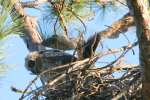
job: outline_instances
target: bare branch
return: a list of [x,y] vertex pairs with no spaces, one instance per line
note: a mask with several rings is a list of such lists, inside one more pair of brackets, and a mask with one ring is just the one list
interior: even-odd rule
[[37,18],[32,16],[26,16],[25,19],[25,31],[26,29],[25,34],[27,34],[27,36],[29,36],[32,42],[38,44],[39,44],[43,41],[41,36],[39,32],[37,30]]
[[37,0],[35,1],[31,1],[25,2],[21,2],[22,7],[25,8],[25,7],[29,8],[33,8],[40,5],[41,4],[45,3],[49,0]]
[[132,16],[128,13],[125,15],[119,20],[115,22],[111,25],[112,26],[100,32],[98,32],[101,36],[102,39],[109,38],[118,38],[119,34],[122,32],[126,32],[127,31],[129,27],[134,25],[134,20]]
[[34,47],[34,50],[38,50],[39,46],[38,48],[38,44],[41,44],[42,40],[43,41],[41,36],[37,29],[37,18],[33,16],[29,16],[25,13],[24,9],[21,4],[20,2],[16,2],[14,5],[14,11],[19,15],[21,16],[19,17],[22,17],[24,21],[24,28],[23,32],[27,37],[29,39],[25,39],[25,41],[29,50],[33,50]]

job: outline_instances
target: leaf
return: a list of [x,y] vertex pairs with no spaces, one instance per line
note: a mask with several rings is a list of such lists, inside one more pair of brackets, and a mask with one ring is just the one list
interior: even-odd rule
[[0,39],[2,39],[11,34],[20,34],[23,28],[23,24],[22,24],[23,22],[21,18],[18,18],[20,17],[16,15],[14,11],[13,13],[13,4],[10,2],[6,0],[0,0],[0,20],[1,18],[0,23]]

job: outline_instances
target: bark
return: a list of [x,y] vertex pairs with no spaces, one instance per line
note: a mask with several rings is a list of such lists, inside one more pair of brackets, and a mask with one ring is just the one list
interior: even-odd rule
[[119,20],[113,23],[111,26],[104,30],[98,33],[100,34],[102,39],[109,38],[118,38],[121,32],[122,33],[127,31],[129,27],[134,25],[134,20],[132,16],[128,13],[126,14]]
[[140,53],[139,54],[140,64],[143,68],[143,79],[142,83],[143,85],[142,89],[143,95],[144,100],[150,100],[150,21],[149,17],[150,18],[148,10],[148,7],[146,3],[148,3],[148,1],[144,0],[127,0],[127,3],[129,7],[130,11],[133,15],[135,20],[137,30],[136,33],[138,38],[139,44],[139,49]]
[[23,36],[24,41],[25,39],[25,43],[26,43],[29,50],[30,51],[37,51],[39,48],[42,41],[42,38],[40,34],[37,29],[37,21],[36,17],[32,16],[30,16],[26,15],[26,14],[23,7],[22,7],[21,3],[16,0],[15,4],[14,2],[14,7],[13,11],[15,11],[17,15],[23,19],[24,25],[24,30],[21,31],[23,32],[25,36]]
[[25,2],[21,2],[21,4],[23,8],[28,7],[29,8],[33,8],[40,5],[41,4],[45,3],[49,0],[37,0],[35,1],[31,1]]

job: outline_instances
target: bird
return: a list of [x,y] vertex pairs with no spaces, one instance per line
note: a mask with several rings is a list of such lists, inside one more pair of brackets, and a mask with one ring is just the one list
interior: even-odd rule
[[97,33],[92,36],[86,41],[84,39],[80,39],[80,37],[74,38],[70,38],[63,36],[56,35],[52,35],[52,36],[44,40],[43,39],[42,45],[48,47],[55,48],[53,49],[66,50],[73,50],[77,49],[78,56],[80,60],[83,59],[85,59],[91,57],[94,53],[101,39],[101,37],[99,33]]
[[88,39],[88,40],[81,45],[78,49],[77,52],[78,52],[78,56],[80,60],[88,58],[90,58],[95,54],[96,48],[97,48],[99,43],[101,39],[101,38],[100,34],[97,33],[95,34],[89,38]]
[[[28,70],[33,74],[36,75],[38,75],[44,71],[48,69],[53,68],[57,66],[67,64],[73,61],[76,61],[77,59],[76,57],[72,55],[59,50],[51,49],[52,50],[36,51],[30,52],[25,59],[25,66],[27,69]],[[41,76],[41,80],[43,84],[47,83],[48,81],[53,79],[60,73],[62,72],[60,71],[59,70],[57,74],[57,72],[49,73],[49,72],[44,74]],[[67,69],[63,69],[64,71]]]
[[[25,66],[32,74],[37,75],[38,75],[44,71],[48,69],[53,68],[57,66],[67,64],[73,61],[81,60],[92,57],[93,56],[98,45],[100,40],[101,39],[99,34],[95,34],[89,38],[86,42],[82,42],[78,48],[77,47],[78,56],[76,57],[73,55],[66,53],[61,50],[57,49],[53,49],[40,51],[33,51],[29,53],[25,59]],[[62,70],[59,70],[59,71],[52,73],[46,73],[41,76],[41,80],[43,84],[47,83],[48,81],[53,79],[58,75],[60,74]],[[68,42],[66,43],[62,43],[64,44],[68,44]],[[64,72],[67,69],[63,69]]]
[[79,37],[75,38],[69,38],[65,36],[61,35],[57,35],[56,33],[56,35],[52,35],[52,36],[48,38],[43,40],[41,44],[44,46],[56,49],[62,50],[66,51],[64,50],[72,50],[76,48],[78,44],[83,44],[83,40],[79,41]]

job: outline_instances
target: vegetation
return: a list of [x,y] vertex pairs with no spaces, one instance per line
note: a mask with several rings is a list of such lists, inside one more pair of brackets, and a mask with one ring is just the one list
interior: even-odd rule
[[[42,99],[51,100],[67,100],[65,99],[74,100],[102,100],[108,99],[113,100],[122,99],[120,100],[140,99],[149,100],[150,90],[149,91],[150,83],[150,72],[149,74],[150,68],[150,51],[150,21],[148,0],[95,0],[91,1],[87,0],[39,0],[22,2],[18,0],[11,0],[11,2],[4,0],[0,0],[1,7],[0,34],[1,39],[12,33],[14,34],[19,33],[20,37],[24,40],[30,53],[27,56],[25,60],[27,69],[37,76],[36,78],[32,80],[24,90],[19,90],[12,86],[12,90],[16,92],[22,93],[20,100],[28,98],[32,100],[44,100]],[[86,40],[85,36],[87,32],[86,22],[94,17],[96,13],[97,8],[100,10],[105,11],[108,9],[112,9],[116,7],[118,9],[125,6],[129,8],[129,11],[118,20],[113,22],[111,26],[107,26],[105,30],[99,31],[101,32],[90,33],[91,37]],[[107,50],[103,49],[103,43],[107,38],[112,39],[117,39],[120,35],[120,33],[124,35],[128,41],[128,44],[123,46],[119,48],[111,48]],[[129,64],[125,63],[123,59],[129,51],[133,51],[133,55],[135,52],[132,48],[139,45],[139,56],[140,64]],[[46,13],[42,13],[43,21],[44,25],[41,25],[38,21],[37,16],[31,16],[26,14],[24,8],[35,8],[41,10],[39,11],[46,10]],[[128,29],[132,26],[136,26],[136,31],[137,41],[133,42],[133,43],[129,41],[127,36],[122,33],[128,32]],[[110,55],[114,55],[117,57],[112,61],[108,61],[104,66],[98,67],[97,64],[99,60]],[[43,84],[39,87],[33,88],[39,78]],[[116,72],[121,72],[124,74],[117,78],[112,75]],[[69,54],[65,52],[61,52],[68,50],[73,50],[73,54]],[[49,27],[51,35],[45,36],[45,33],[49,33],[48,32]],[[96,51],[99,45],[103,50]],[[45,47],[50,47],[54,49],[50,50]],[[72,33],[71,29],[75,29]],[[72,34],[75,33],[75,36]]]

